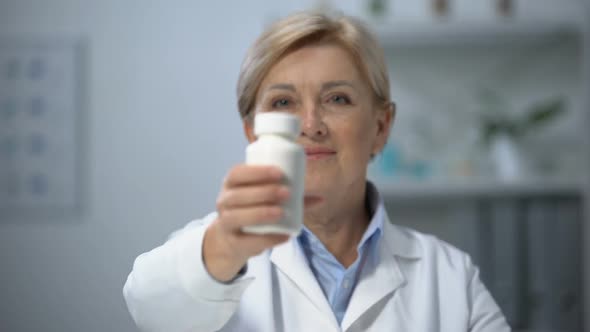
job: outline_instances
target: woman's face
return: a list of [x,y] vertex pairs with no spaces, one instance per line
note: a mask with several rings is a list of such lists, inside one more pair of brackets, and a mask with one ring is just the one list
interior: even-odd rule
[[[360,185],[364,185],[367,167],[371,154],[379,152],[386,142],[393,114],[389,107],[376,108],[371,90],[347,51],[341,47],[334,44],[321,44],[304,47],[288,54],[273,66],[262,82],[256,97],[256,112],[272,112],[276,111],[289,112],[300,116],[302,131],[298,141],[305,149],[307,157],[307,165],[305,185],[306,210],[345,203],[347,190],[354,190]],[[246,120],[244,124],[247,137],[251,141],[255,140],[252,127],[253,121]]]

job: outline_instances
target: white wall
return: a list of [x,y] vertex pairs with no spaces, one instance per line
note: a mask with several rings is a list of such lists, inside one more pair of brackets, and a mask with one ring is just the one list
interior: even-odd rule
[[63,219],[1,220],[0,229],[0,331],[135,331],[124,304],[121,290],[135,256],[161,243],[169,233],[193,218],[203,215],[212,209],[221,179],[227,168],[242,159],[245,142],[236,109],[234,93],[239,65],[246,49],[260,31],[267,14],[264,1],[236,1],[231,3],[211,1],[115,1],[85,1],[65,0],[43,1],[0,1],[0,36],[80,36],[86,40],[88,48],[86,73],[87,93],[86,108],[85,207],[80,215]]

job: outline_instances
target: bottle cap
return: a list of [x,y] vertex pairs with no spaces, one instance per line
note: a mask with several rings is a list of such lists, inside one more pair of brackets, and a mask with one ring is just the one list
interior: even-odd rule
[[254,135],[259,136],[265,134],[274,134],[287,135],[293,137],[298,137],[300,133],[300,121],[298,117],[292,114],[281,112],[268,112],[264,113],[259,113],[255,116],[254,125]]

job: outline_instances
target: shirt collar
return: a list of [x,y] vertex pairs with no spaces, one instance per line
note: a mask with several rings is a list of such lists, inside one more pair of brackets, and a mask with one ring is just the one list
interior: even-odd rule
[[[359,249],[370,239],[374,236],[376,238],[380,238],[383,231],[384,210],[383,203],[379,194],[375,186],[371,182],[367,182],[366,191],[366,205],[370,215],[371,215],[371,219],[369,224],[358,246]],[[373,241],[377,243],[377,240]]]

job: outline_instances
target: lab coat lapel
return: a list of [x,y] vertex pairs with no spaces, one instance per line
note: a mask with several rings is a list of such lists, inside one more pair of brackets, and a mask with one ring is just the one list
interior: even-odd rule
[[291,280],[301,293],[303,293],[324,316],[330,319],[332,324],[338,326],[337,322],[330,306],[324,294],[311,270],[303,253],[298,243],[296,238],[292,238],[291,240],[284,244],[278,246],[272,249],[271,258],[271,262],[284,274]]
[[355,289],[352,295],[347,309],[342,321],[342,330],[345,331],[373,306],[385,297],[393,293],[399,288],[404,286],[407,281],[398,261],[398,259],[408,259],[412,260],[420,257],[420,250],[412,240],[401,230],[391,224],[386,216],[384,216],[383,229],[383,235],[378,245],[378,255],[377,259],[368,260],[362,271]]

